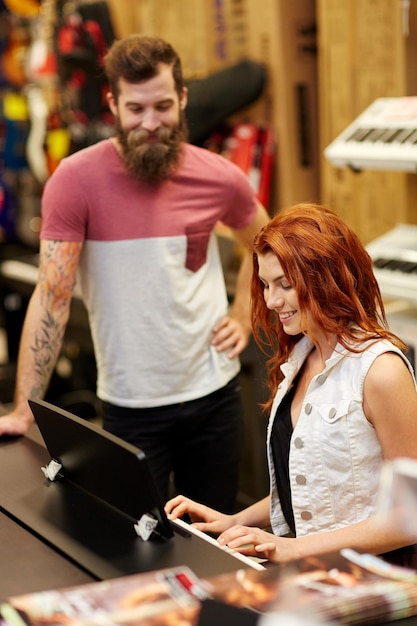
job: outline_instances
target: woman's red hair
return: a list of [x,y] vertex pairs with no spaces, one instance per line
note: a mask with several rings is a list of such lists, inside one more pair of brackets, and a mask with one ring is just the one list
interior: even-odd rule
[[308,322],[309,317],[328,337],[335,336],[340,344],[353,352],[359,352],[366,348],[359,346],[360,341],[387,339],[402,349],[406,347],[400,339],[388,330],[382,298],[378,284],[374,276],[372,260],[357,236],[342,219],[329,209],[321,205],[304,203],[282,210],[258,233],[253,243],[252,312],[252,322],[254,337],[257,343],[267,356],[268,384],[271,393],[270,400],[265,405],[266,409],[270,408],[276,389],[283,376],[280,367],[288,358],[294,346],[303,335],[291,336],[286,334],[275,312],[267,309],[264,298],[264,287],[258,276],[258,256],[270,252],[276,255],[289,282],[296,289],[304,331],[314,340],[313,331]]

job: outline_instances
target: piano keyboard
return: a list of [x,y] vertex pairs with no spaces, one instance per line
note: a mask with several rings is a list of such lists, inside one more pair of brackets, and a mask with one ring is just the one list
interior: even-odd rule
[[259,559],[246,556],[224,545],[222,545],[215,539],[209,535],[197,529],[190,524],[179,518],[174,520],[170,520],[171,524],[175,525],[184,530],[199,537],[217,548],[226,552],[242,562],[247,566],[259,570],[264,570],[265,566],[261,563],[266,561],[263,559]]
[[417,225],[405,224],[399,224],[393,229],[369,243],[366,248],[372,259],[374,268],[374,273],[380,287],[384,299],[404,299],[410,302],[417,303]]
[[34,286],[36,284],[38,277],[38,266],[31,263],[19,260],[10,259],[2,262],[0,265],[0,274],[7,278],[28,283]]
[[336,167],[348,166],[355,170],[370,169],[380,169],[413,172],[417,172],[417,97],[399,97],[395,98],[380,98],[376,100],[337,137],[324,151],[325,157]]

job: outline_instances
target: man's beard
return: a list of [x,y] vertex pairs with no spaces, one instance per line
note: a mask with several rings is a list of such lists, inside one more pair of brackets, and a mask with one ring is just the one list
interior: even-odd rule
[[[140,128],[127,131],[122,128],[119,117],[115,122],[115,135],[121,148],[123,161],[127,170],[140,180],[153,185],[158,184],[170,176],[178,163],[181,150],[181,145],[186,139],[186,127],[183,114],[181,114],[179,123],[174,127],[163,126],[152,133]],[[153,140],[147,141],[151,135]]]

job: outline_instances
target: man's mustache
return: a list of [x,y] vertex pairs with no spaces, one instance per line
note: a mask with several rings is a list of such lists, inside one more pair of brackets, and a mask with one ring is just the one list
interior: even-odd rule
[[165,127],[161,127],[151,132],[144,129],[134,129],[130,131],[127,136],[127,141],[129,148],[135,148],[147,143],[149,140],[151,138],[161,143],[166,143],[169,141],[171,134],[171,130]]

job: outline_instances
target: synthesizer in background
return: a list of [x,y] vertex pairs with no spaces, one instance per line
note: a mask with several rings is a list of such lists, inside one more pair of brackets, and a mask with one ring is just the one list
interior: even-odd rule
[[417,304],[417,225],[407,224],[398,224],[395,228],[369,243],[366,248],[372,259],[374,268],[374,273],[380,287],[381,292],[384,299],[400,299]]
[[411,303],[403,300],[397,300],[387,304],[385,308],[386,316],[390,330],[402,339],[408,348],[406,354],[414,369],[417,374],[417,307]]
[[354,170],[373,169],[392,170],[408,172],[417,172],[417,96],[403,97],[381,98],[377,99],[324,150],[324,155],[329,162],[336,167],[348,166]]

